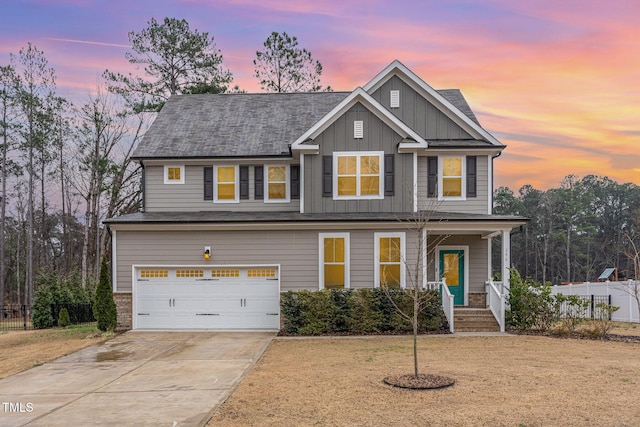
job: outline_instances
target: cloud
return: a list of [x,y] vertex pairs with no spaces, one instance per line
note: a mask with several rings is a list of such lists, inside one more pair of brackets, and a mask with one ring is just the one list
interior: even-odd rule
[[43,38],[46,40],[62,42],[73,43],[104,46],[117,47],[127,48],[131,48],[131,46],[127,45],[112,43],[101,42],[81,40],[69,39],[58,38],[48,37]]

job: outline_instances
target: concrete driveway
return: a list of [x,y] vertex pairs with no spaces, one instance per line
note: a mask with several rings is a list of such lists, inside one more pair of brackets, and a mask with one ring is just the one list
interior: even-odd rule
[[0,380],[0,426],[81,426],[85,425],[110,426],[197,426],[208,420],[213,410],[227,398],[273,339],[275,332],[145,332],[131,331],[102,344],[92,346],[57,360],[4,379]]

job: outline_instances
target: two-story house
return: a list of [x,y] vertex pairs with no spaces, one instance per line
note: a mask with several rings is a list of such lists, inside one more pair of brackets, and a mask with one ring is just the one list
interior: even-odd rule
[[[120,326],[133,328],[276,329],[280,326],[279,296],[282,291],[389,286],[414,286],[416,268],[420,287],[444,279],[455,306],[479,307],[494,306],[502,294],[491,281],[491,238],[502,235],[502,278],[508,280],[510,230],[524,223],[524,219],[492,215],[493,163],[505,147],[481,126],[459,90],[435,90],[396,60],[365,85],[350,92],[270,94],[181,95],[170,98],[135,151],[134,158],[143,168],[143,212],[106,220],[112,234],[112,275]],[[505,316],[496,305],[495,317]]]

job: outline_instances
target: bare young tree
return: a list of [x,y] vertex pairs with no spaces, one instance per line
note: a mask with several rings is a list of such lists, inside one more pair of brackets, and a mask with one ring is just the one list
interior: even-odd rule
[[144,114],[130,115],[123,113],[112,96],[99,93],[80,109],[80,127],[77,157],[78,171],[72,185],[81,196],[85,206],[83,243],[81,269],[82,282],[85,286],[89,277],[97,277],[99,270],[99,261],[107,244],[107,238],[100,224],[105,217],[133,211],[139,205],[139,169],[132,164],[130,157],[132,151],[145,129]]
[[[428,250],[427,239],[427,228],[437,208],[433,206],[428,209],[415,212],[411,218],[401,222],[411,234],[416,236],[416,252],[415,259],[402,259],[401,263],[406,270],[406,286],[404,291],[412,301],[411,310],[403,309],[393,299],[387,283],[393,283],[399,281],[382,279],[381,284],[383,290],[396,311],[402,318],[411,323],[413,336],[413,353],[414,371],[412,376],[405,376],[387,377],[386,381],[395,385],[408,382],[422,388],[428,388],[439,387],[452,384],[453,380],[448,378],[429,374],[419,374],[418,349],[419,314],[427,307],[433,303],[435,299],[439,298],[438,294],[430,290],[425,290],[423,284],[427,282],[424,273],[428,261],[435,252],[435,248],[449,237],[448,235],[437,235],[431,243],[432,250]],[[397,254],[401,254],[401,249],[397,244],[393,251]]]

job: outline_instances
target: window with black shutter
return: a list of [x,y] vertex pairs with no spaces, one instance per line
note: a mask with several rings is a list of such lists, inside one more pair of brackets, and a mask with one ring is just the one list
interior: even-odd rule
[[332,174],[333,172],[333,156],[323,156],[322,160],[323,182],[322,180],[323,190],[323,197],[332,197],[333,191],[332,192],[333,182]]
[[428,157],[428,192],[427,197],[438,197],[437,187],[438,179],[438,157]]
[[213,167],[204,167],[204,200],[213,200]]
[[384,159],[384,196],[394,196],[394,154],[385,154]]
[[466,187],[467,197],[477,197],[477,156],[467,156],[467,163],[466,174],[467,172],[466,181]]
[[239,166],[239,175],[240,185],[239,189],[240,193],[239,198],[242,200],[249,200],[249,166]]
[[300,167],[301,166],[297,165],[290,166],[291,194],[291,199],[300,199]]
[[264,166],[260,165],[254,167],[255,176],[254,180],[255,186],[254,191],[255,189],[255,196],[254,196],[256,200],[264,200]]

